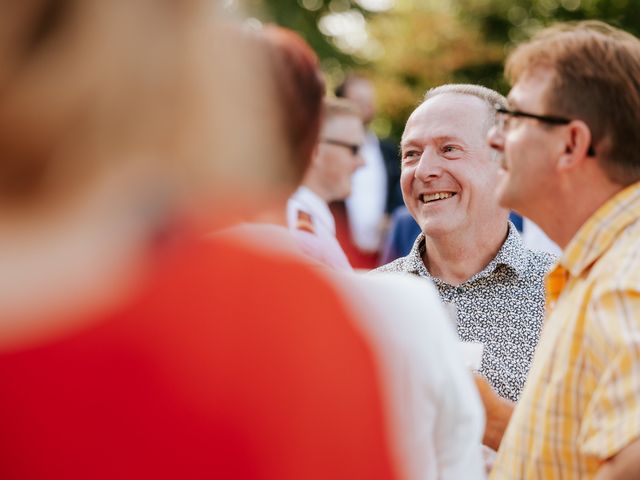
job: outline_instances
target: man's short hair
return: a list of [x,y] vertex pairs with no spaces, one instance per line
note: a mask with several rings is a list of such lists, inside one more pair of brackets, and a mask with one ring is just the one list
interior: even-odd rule
[[507,103],[506,97],[497,92],[484,86],[469,84],[447,84],[429,89],[426,93],[424,97],[423,103],[436,96],[444,94],[449,94],[470,95],[478,98],[486,103],[488,111],[487,121],[485,125],[485,132],[488,132],[490,128],[496,124],[496,105],[506,109]]
[[346,99],[341,98],[325,97],[323,104],[323,113],[325,122],[339,116],[354,116],[361,120],[361,114],[360,110],[356,104]]
[[591,129],[592,141],[602,168],[610,180],[620,185],[628,185],[640,179],[640,136],[638,130],[640,123],[640,40],[630,34],[599,21],[581,21],[583,22],[558,24],[540,32],[529,41],[517,47],[506,60],[506,76],[513,85],[521,77],[537,68],[550,68],[554,73],[552,85],[546,97],[546,111],[541,113],[563,116],[584,121]]

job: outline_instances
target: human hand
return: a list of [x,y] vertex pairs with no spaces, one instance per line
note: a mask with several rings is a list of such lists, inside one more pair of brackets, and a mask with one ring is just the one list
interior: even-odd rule
[[483,444],[497,451],[500,445],[503,436],[506,429],[515,405],[514,403],[502,397],[495,392],[484,377],[474,372],[473,376],[485,409],[486,423],[485,431],[483,439]]

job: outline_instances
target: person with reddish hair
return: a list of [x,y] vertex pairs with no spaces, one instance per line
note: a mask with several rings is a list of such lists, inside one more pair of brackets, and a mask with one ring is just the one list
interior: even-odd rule
[[282,124],[286,150],[292,176],[290,180],[294,188],[300,184],[310,162],[318,140],[322,118],[323,99],[325,95],[325,81],[319,66],[317,55],[297,32],[274,25],[268,25],[258,34],[261,48],[266,53],[267,61],[271,69],[275,80],[276,100],[280,107],[279,118]]
[[[323,100],[325,87],[316,55],[306,42],[296,33],[290,30],[271,25],[255,33],[254,39],[265,54],[276,82],[276,100],[281,108],[278,116],[283,128],[285,144],[285,156],[291,166],[292,182],[297,188],[289,200],[287,207],[287,223],[299,249],[309,257],[332,268],[351,270],[351,266],[335,236],[335,222],[327,203],[337,200],[344,200],[350,193],[351,174],[363,163],[358,150],[364,140],[364,130],[358,107],[346,101]],[[323,138],[318,138],[322,127]]]

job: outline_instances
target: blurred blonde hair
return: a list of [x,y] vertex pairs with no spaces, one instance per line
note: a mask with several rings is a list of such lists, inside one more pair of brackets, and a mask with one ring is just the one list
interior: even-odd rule
[[49,336],[123,300],[135,287],[150,251],[165,234],[180,231],[175,222],[196,217],[197,226],[206,228],[239,214],[250,215],[276,198],[280,189],[289,187],[289,167],[284,161],[281,124],[274,121],[274,81],[263,59],[250,49],[238,26],[229,21],[224,24],[208,0],[23,0],[0,3],[0,232],[0,346]]
[[0,18],[0,204],[0,209],[32,207],[45,208],[74,198],[106,172],[116,169],[142,172],[181,194],[200,192],[215,197],[238,192],[238,182],[256,190],[276,188],[285,168],[278,165],[278,134],[267,122],[247,121],[255,110],[273,112],[269,91],[270,79],[261,79],[260,89],[253,82],[266,69],[241,43],[230,49],[228,39],[234,29],[214,24],[215,12],[210,2],[193,0],[25,0],[3,3]]

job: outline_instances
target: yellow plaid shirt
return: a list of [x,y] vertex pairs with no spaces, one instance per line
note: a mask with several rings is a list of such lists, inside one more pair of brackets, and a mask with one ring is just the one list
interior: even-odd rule
[[491,479],[559,479],[592,478],[602,463],[640,436],[640,181],[620,192],[598,209],[580,229],[571,241],[558,263],[547,276],[547,314],[540,341],[523,393],[511,419],[491,474]]

